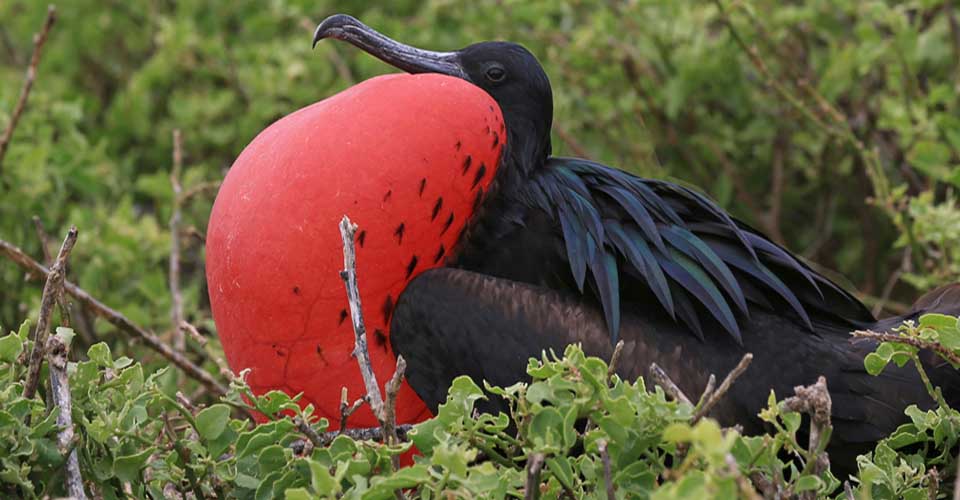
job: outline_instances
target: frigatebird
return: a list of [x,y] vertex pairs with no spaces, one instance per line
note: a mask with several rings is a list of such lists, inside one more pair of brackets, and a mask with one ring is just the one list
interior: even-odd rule
[[[551,156],[552,92],[548,76],[534,55],[519,44],[499,41],[477,43],[453,52],[436,52],[412,47],[388,38],[348,15],[332,15],[317,27],[313,44],[328,37],[345,41],[408,73],[440,73],[465,80],[487,92],[500,107],[506,128],[505,146],[493,182],[443,266],[420,274],[406,288],[395,304],[389,334],[393,350],[408,359],[408,379],[416,393],[434,410],[443,400],[454,377],[464,374],[502,386],[524,379],[528,359],[578,341],[588,353],[608,358],[617,339],[626,342],[618,370],[622,377],[642,377],[652,362],[660,364],[686,394],[698,394],[711,374],[726,374],[748,350],[755,355],[753,364],[711,415],[726,424],[740,423],[748,433],[762,429],[757,414],[772,389],[784,397],[795,386],[813,383],[820,374],[826,376],[833,401],[832,457],[848,463],[905,420],[903,411],[908,404],[933,405],[913,367],[889,367],[879,378],[867,375],[862,358],[876,346],[871,342],[852,342],[849,332],[858,329],[887,330],[924,312],[960,313],[960,291],[955,285],[927,294],[908,315],[879,320],[855,297],[750,226],[732,216],[696,190],[661,180],[642,178],[590,160]],[[957,375],[951,366],[926,359],[934,383],[944,386],[948,399],[957,400]],[[485,409],[502,409],[493,397]]]

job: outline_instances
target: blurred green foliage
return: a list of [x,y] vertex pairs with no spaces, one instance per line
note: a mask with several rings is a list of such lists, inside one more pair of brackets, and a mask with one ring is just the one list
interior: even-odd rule
[[[311,51],[309,39],[316,22],[332,12],[347,12],[404,41],[429,48],[452,49],[480,40],[501,38],[522,42],[538,55],[553,80],[556,104],[555,150],[560,154],[584,155],[646,175],[672,178],[702,188],[735,214],[825,268],[837,270],[865,295],[880,296],[893,284],[893,307],[910,301],[920,289],[957,279],[960,217],[953,192],[960,182],[960,32],[955,5],[943,0],[844,2],[813,0],[785,5],[772,0],[730,3],[722,16],[715,3],[699,1],[644,2],[403,1],[383,3],[281,0],[214,3],[199,0],[130,2],[78,0],[59,6],[59,20],[47,44],[36,85],[3,166],[0,236],[40,256],[30,217],[37,214],[55,237],[72,222],[82,230],[72,278],[136,320],[162,330],[169,303],[163,266],[169,250],[171,131],[183,129],[186,160],[184,188],[220,179],[237,154],[256,133],[278,117],[391,68],[345,44],[323,43]],[[47,6],[39,2],[11,0],[0,6],[0,127],[8,121],[31,49],[31,36],[40,26]],[[0,267],[0,325],[13,325],[37,304],[36,294],[11,265]],[[202,281],[202,246],[196,238],[187,238],[184,286],[189,317],[202,324],[207,316]],[[185,207],[185,226],[203,234],[212,199],[208,190]],[[879,159],[881,180],[876,180],[846,130]],[[889,194],[876,192],[878,183],[889,186]],[[894,275],[908,279],[886,283]]]
[[[183,189],[200,191],[185,204],[181,231],[184,299],[187,316],[210,341],[205,345],[189,339],[189,354],[213,371],[217,347],[204,289],[202,240],[212,201],[212,189],[248,141],[273,120],[390,68],[351,47],[332,42],[309,48],[315,23],[333,12],[346,12],[403,41],[428,48],[451,50],[484,39],[508,39],[525,44],[539,57],[553,81],[556,105],[554,152],[593,158],[643,175],[669,178],[703,189],[728,210],[847,283],[870,303],[901,311],[921,290],[960,279],[960,212],[955,194],[960,182],[960,7],[950,0],[865,1],[839,0],[602,1],[442,0],[389,2],[288,0],[209,2],[201,0],[75,0],[58,6],[59,19],[47,43],[30,100],[0,168],[0,236],[38,258],[43,254],[31,218],[36,214],[48,230],[53,248],[70,223],[81,229],[68,277],[136,322],[161,333],[171,331],[167,267],[170,244],[172,130],[183,130],[185,158]],[[47,5],[29,0],[0,2],[0,131],[9,121],[31,51],[31,38],[42,22]],[[177,375],[106,324],[75,311],[77,359],[96,364],[89,350],[99,344],[144,363],[139,378],[172,395]],[[883,493],[919,495],[929,482],[922,460],[879,449],[860,466],[883,471],[863,479]],[[713,454],[716,450],[743,451],[706,428],[691,428],[671,435],[689,445],[698,470],[712,471],[688,491],[727,491],[735,480]],[[0,332],[37,315],[40,287],[9,261],[0,260]],[[914,438],[958,420],[943,408],[935,414],[911,415]],[[826,477],[787,473],[794,487],[825,491],[835,485]],[[134,451],[122,441],[96,445],[102,457]],[[869,362],[903,361],[904,353],[887,347]],[[45,440],[41,431],[9,426],[14,443],[27,434]],[[336,487],[316,471],[308,491]],[[145,396],[130,402],[152,412],[165,407]],[[40,414],[42,407],[20,400],[14,410]],[[113,394],[96,404],[123,406],[123,397]],[[15,456],[55,460],[32,449]],[[348,478],[337,487],[368,488]],[[932,451],[944,443],[924,434]],[[168,477],[179,482],[185,472],[179,468]],[[13,340],[0,342],[0,350],[13,347]],[[217,457],[203,456],[211,468]]]

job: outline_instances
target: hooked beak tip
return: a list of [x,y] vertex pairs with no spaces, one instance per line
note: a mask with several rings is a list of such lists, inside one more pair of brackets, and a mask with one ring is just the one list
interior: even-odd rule
[[357,19],[351,16],[343,14],[336,14],[328,17],[318,25],[314,33],[311,47],[315,48],[318,42],[327,38],[341,38],[345,30],[343,29],[347,26],[364,26]]

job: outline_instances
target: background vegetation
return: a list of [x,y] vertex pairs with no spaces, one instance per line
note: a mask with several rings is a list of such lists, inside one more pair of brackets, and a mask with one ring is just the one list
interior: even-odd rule
[[[555,152],[586,156],[649,176],[671,178],[703,189],[729,210],[848,285],[878,310],[901,311],[926,288],[960,279],[960,217],[955,192],[960,183],[960,9],[951,0],[873,1],[806,0],[787,4],[773,0],[727,1],[524,2],[515,0],[362,2],[356,1],[241,0],[236,2],[75,0],[58,6],[58,21],[47,41],[31,97],[0,167],[0,236],[41,261],[43,254],[32,217],[37,216],[55,244],[72,223],[81,230],[67,278],[167,340],[173,332],[168,274],[174,194],[170,179],[174,128],[182,131],[184,161],[180,181],[191,196],[184,201],[178,237],[185,318],[198,327],[200,336],[186,339],[187,356],[216,374],[218,349],[203,282],[203,236],[216,185],[242,147],[272,120],[390,68],[344,44],[326,43],[310,50],[310,35],[317,22],[330,13],[347,12],[404,41],[427,48],[452,49],[483,39],[508,39],[523,43],[539,56],[553,82],[556,104]],[[7,127],[46,7],[42,2],[9,0],[0,4],[0,131]],[[175,370],[157,371],[167,363],[112,326],[74,306],[73,360],[87,360],[88,349],[103,340],[115,355],[141,360],[143,373],[167,396],[184,389],[191,400],[211,402],[202,389],[180,384]],[[23,319],[37,317],[40,284],[7,260],[0,260],[0,332],[18,329]]]

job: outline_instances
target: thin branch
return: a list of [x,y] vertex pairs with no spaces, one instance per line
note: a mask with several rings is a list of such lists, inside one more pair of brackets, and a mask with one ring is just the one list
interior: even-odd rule
[[609,500],[615,500],[616,498],[614,486],[612,480],[612,471],[611,460],[607,448],[607,442],[602,439],[598,441],[598,446],[603,466],[604,479],[607,498]]
[[540,475],[545,458],[542,453],[537,453],[529,458],[526,469],[527,473],[525,485],[525,491],[524,500],[536,500],[540,498]]
[[692,405],[691,401],[689,399],[669,377],[664,370],[655,363],[652,363],[649,369],[650,376],[656,384],[661,386],[667,394],[671,396],[676,401]]
[[710,374],[707,384],[697,404],[696,408],[702,408],[705,403],[713,394],[716,387],[716,377],[714,374]]
[[50,4],[44,23],[39,32],[33,37],[33,52],[26,73],[22,89],[6,129],[0,139],[0,169],[2,169],[3,160],[16,127],[24,111],[31,89],[36,78],[43,47],[46,42],[50,30],[56,19],[56,8]]
[[180,286],[180,233],[179,229],[181,220],[181,199],[182,187],[180,181],[182,165],[182,141],[180,129],[174,129],[172,134],[173,146],[173,164],[170,179],[173,194],[172,201],[172,211],[169,224],[171,240],[169,263],[169,286],[172,300],[171,313],[171,322],[173,327],[172,336],[173,347],[183,353],[186,346],[184,333],[180,326],[184,322],[183,301]]
[[938,343],[928,341],[913,337],[907,337],[894,334],[884,333],[880,333],[868,330],[853,331],[851,335],[856,338],[866,338],[875,340],[881,342],[889,342],[900,343],[910,345],[919,349],[927,349],[935,352],[955,366],[960,366],[960,357],[950,349]]
[[752,353],[746,353],[737,364],[725,378],[715,392],[712,392],[704,403],[697,411],[690,424],[694,424],[707,415],[712,408],[719,402],[730,388],[734,382],[748,367],[752,361],[753,357]]
[[78,233],[77,229],[74,225],[68,232],[61,247],[56,260],[47,273],[47,279],[42,294],[39,317],[33,339],[34,343],[30,358],[28,370],[23,395],[24,399],[30,399],[35,395],[39,380],[40,370],[46,345],[46,339],[51,317],[56,300],[64,285],[64,277],[66,261],[76,242]]
[[357,361],[364,381],[368,401],[375,416],[383,427],[385,425],[383,410],[383,398],[372,368],[367,344],[366,331],[362,314],[362,305],[357,280],[355,248],[354,244],[357,225],[352,223],[348,217],[344,216],[339,225],[343,243],[344,267],[340,274],[346,288],[353,327],[355,344],[353,354]]
[[607,375],[608,379],[612,377],[616,372],[617,367],[619,363],[624,345],[624,341],[622,339],[617,342],[614,348],[608,367]]
[[[123,332],[143,341],[145,345],[170,361],[189,376],[199,381],[217,396],[227,394],[227,388],[203,369],[166,344],[151,332],[135,324],[121,313],[107,306],[76,285],[64,280],[64,290],[94,314],[106,320]],[[4,240],[0,240],[0,253],[5,255],[24,269],[33,276],[44,276],[51,272],[48,268],[37,262],[17,247]]]
[[[376,441],[383,442],[383,429],[380,427],[347,429],[342,432],[338,431],[332,431],[321,433],[317,432],[312,426],[298,417],[294,419],[294,423],[298,430],[316,447],[324,447],[329,445],[335,439],[339,436],[343,435],[359,441]],[[413,424],[403,424],[396,427],[397,434],[400,440],[406,441],[408,432],[413,428]]]
[[44,262],[51,265],[53,261],[53,256],[51,253],[49,246],[49,238],[46,232],[40,216],[34,215],[32,219],[38,239],[40,243]]
[[[49,248],[49,238],[42,222],[38,215],[34,215],[32,219],[42,251],[45,263],[49,265],[53,265],[54,259]],[[72,323],[71,312],[62,288],[57,297],[57,303],[61,312],[61,325],[65,327],[70,327]],[[78,331],[86,344],[90,346],[93,342],[93,336],[83,328],[79,328]],[[64,268],[64,277],[68,273],[67,267]]]
[[181,206],[192,200],[194,197],[205,194],[209,192],[216,192],[219,188],[222,182],[218,181],[208,181],[199,183],[183,191],[179,200]]
[[340,423],[339,428],[341,434],[347,430],[347,423],[348,419],[354,412],[358,410],[361,405],[367,401],[366,397],[359,398],[351,404],[348,404],[347,393],[346,387],[343,387],[341,392],[340,411]]
[[732,454],[727,453],[725,457],[725,461],[728,467],[730,473],[735,479],[741,494],[741,498],[746,498],[750,500],[760,500],[761,498],[754,487],[750,483],[741,473],[737,464],[736,460]]
[[67,370],[68,360],[67,356],[68,348],[59,336],[51,336],[47,344],[48,362],[53,403],[59,410],[56,421],[61,430],[58,433],[58,448],[61,454],[67,454],[66,465],[66,483],[68,495],[73,499],[86,500],[77,452],[74,445],[74,438],[75,434],[72,419],[72,403]]
[[954,491],[953,500],[960,500],[960,455],[957,458],[957,470],[955,474],[954,486],[953,491]]
[[[383,414],[385,442],[388,444],[397,444],[399,440],[396,430],[396,399],[404,377],[406,368],[406,362],[402,355],[398,355],[396,367],[394,374],[388,382],[385,387],[386,400],[383,408],[384,416]],[[392,460],[393,471],[399,470],[400,466],[400,459],[399,455],[393,455]]]

